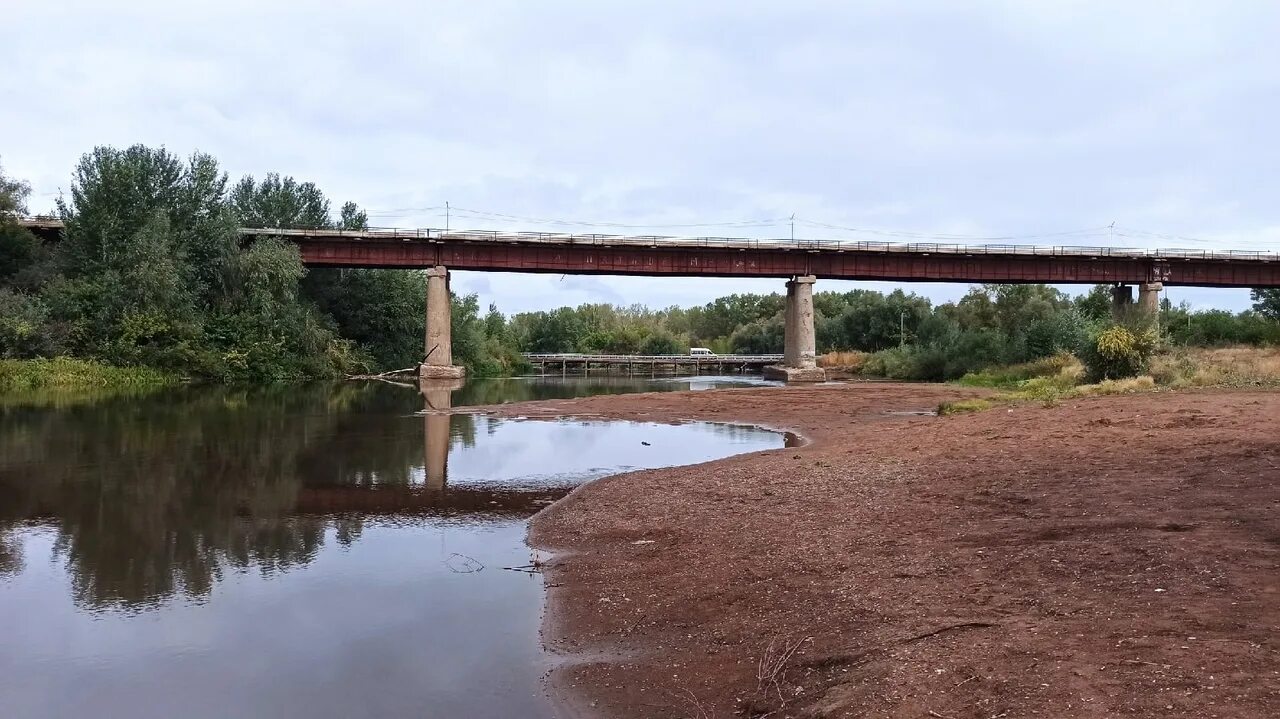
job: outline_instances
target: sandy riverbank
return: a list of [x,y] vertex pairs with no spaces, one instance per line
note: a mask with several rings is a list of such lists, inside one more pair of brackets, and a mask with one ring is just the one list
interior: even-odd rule
[[924,409],[973,392],[944,386],[873,384],[598,397],[512,405],[499,411],[516,416],[587,415],[640,420],[691,419],[753,423],[797,431],[812,441],[803,447],[744,455],[702,465],[620,475],[587,485],[534,518],[529,535],[535,545],[554,550],[544,641],[557,652],[600,658],[556,669],[551,682],[575,715],[615,717],[857,716],[974,718],[1143,716],[1280,717],[1280,393],[1207,391],[1076,400],[1052,409],[1030,406],[943,418],[890,413]]

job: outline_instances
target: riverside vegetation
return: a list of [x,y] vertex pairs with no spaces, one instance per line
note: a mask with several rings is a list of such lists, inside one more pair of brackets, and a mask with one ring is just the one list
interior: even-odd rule
[[[28,187],[0,173],[0,360],[0,392],[44,386],[168,383],[182,379],[233,384],[289,383],[412,366],[420,361],[426,285],[420,272],[403,270],[305,269],[294,246],[271,238],[239,238],[238,226],[366,228],[368,215],[350,201],[337,209],[315,184],[273,174],[231,182],[212,157],[198,153],[184,159],[164,149],[134,146],[124,150],[102,146],[83,156],[72,175],[69,197],[59,198],[56,213],[67,225],[60,243],[44,244],[13,221],[27,211]],[[1079,356],[1093,381],[1142,375],[1156,349],[1280,344],[1280,290],[1254,290],[1252,310],[1236,313],[1161,304],[1158,340],[1142,329],[1111,324],[1109,287],[1099,286],[1076,298],[1046,285],[978,285],[957,302],[937,305],[914,293],[859,290],[815,293],[817,343],[826,365],[893,379],[944,381],[1066,354]],[[493,304],[482,314],[476,295],[454,297],[454,358],[474,376],[506,375],[526,369],[520,352],[684,353],[692,345],[723,353],[774,353],[782,351],[784,297],[778,294],[732,294],[699,307],[658,309],[592,304],[505,316]]]

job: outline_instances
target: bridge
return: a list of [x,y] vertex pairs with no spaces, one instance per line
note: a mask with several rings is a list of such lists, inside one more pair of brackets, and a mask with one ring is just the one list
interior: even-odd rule
[[[812,288],[817,278],[909,282],[1113,284],[1113,308],[1118,316],[1134,304],[1132,285],[1139,289],[1136,305],[1148,314],[1156,309],[1163,286],[1280,287],[1280,254],[1272,252],[987,244],[905,243],[833,240],[797,240],[421,229],[370,228],[364,230],[241,228],[242,237],[276,237],[295,243],[306,266],[321,267],[416,268],[427,270],[428,299],[425,359],[421,373],[424,378],[461,377],[461,369],[452,365],[448,283],[448,270],[696,277],[787,277],[784,355],[781,364],[768,367],[774,376],[798,381],[823,379],[815,363]],[[44,238],[56,239],[64,228],[57,219],[30,218],[20,221]]]
[[561,374],[567,374],[570,369],[578,369],[587,375],[593,366],[608,369],[626,369],[628,374],[642,373],[655,374],[659,368],[675,372],[681,369],[692,369],[694,374],[700,374],[704,368],[711,370],[741,372],[751,369],[762,369],[767,366],[778,364],[785,357],[781,354],[741,355],[640,355],[561,353],[526,353],[522,356],[531,364],[537,366],[543,374],[550,368],[559,368]]

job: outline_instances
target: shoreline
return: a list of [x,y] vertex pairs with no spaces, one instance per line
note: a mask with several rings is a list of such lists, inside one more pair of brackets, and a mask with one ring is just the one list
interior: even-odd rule
[[[1280,694],[1247,680],[1280,670],[1274,638],[1261,628],[1280,625],[1280,613],[1257,598],[1280,593],[1280,582],[1257,567],[1280,557],[1272,517],[1250,515],[1243,533],[1220,513],[1248,513],[1280,497],[1274,483],[1280,415],[1280,393],[1209,390],[1073,400],[1053,409],[1016,405],[978,414],[939,418],[887,414],[985,394],[980,390],[939,385],[869,384],[657,393],[517,403],[485,409],[499,416],[541,418],[582,416],[639,421],[704,421],[754,425],[807,437],[803,446],[741,454],[708,463],[615,475],[584,485],[529,519],[529,546],[549,554],[543,645],[558,657],[546,682],[553,703],[562,716],[800,716],[991,716],[1001,713],[1085,717],[1105,714],[1269,716],[1280,706]],[[1135,569],[1155,556],[1193,586],[1200,564],[1216,554],[1237,612],[1254,615],[1256,629],[1232,627],[1221,599],[1201,585],[1172,617],[1131,611],[1152,596],[1131,591]],[[1185,624],[1175,633],[1214,639],[1196,644],[1200,656],[1222,665],[1198,694],[1192,676],[1160,676],[1170,684],[1152,692],[1148,667],[1180,667],[1157,641],[1142,640],[1142,651],[1115,649],[1121,628],[1141,638],[1168,631]],[[1230,488],[1204,487],[1200,477],[1223,470],[1197,454],[1220,455],[1246,480]],[[759,680],[759,662],[771,643],[795,648],[773,680]],[[1063,639],[1059,621],[1083,629],[1110,628],[1107,640]],[[1075,671],[1068,682],[1045,673],[1066,663]],[[939,678],[955,671],[965,690],[953,691]],[[1145,506],[1152,497],[1175,502],[1156,512]],[[1169,539],[1185,546],[1170,554]],[[1146,476],[1163,465],[1164,477]]]

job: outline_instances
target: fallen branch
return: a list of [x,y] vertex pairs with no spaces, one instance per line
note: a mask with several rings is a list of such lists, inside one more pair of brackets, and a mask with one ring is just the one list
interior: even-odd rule
[[376,374],[368,374],[346,375],[345,379],[352,380],[369,380],[382,379],[399,375],[410,374],[417,372],[417,366],[388,371]]
[[946,626],[901,640],[899,644],[907,644],[954,630],[968,628],[988,628],[998,626],[994,623],[975,621],[964,622]]
[[485,565],[474,558],[460,553],[452,553],[444,562],[447,567],[454,573],[472,573],[480,571],[484,569]]
[[812,637],[804,637],[789,644],[784,640],[779,644],[780,637],[775,637],[769,644],[762,655],[757,667],[758,690],[766,694],[771,686],[778,695],[780,701],[785,705],[787,701],[782,692],[781,683],[782,676],[791,658],[805,641]]

